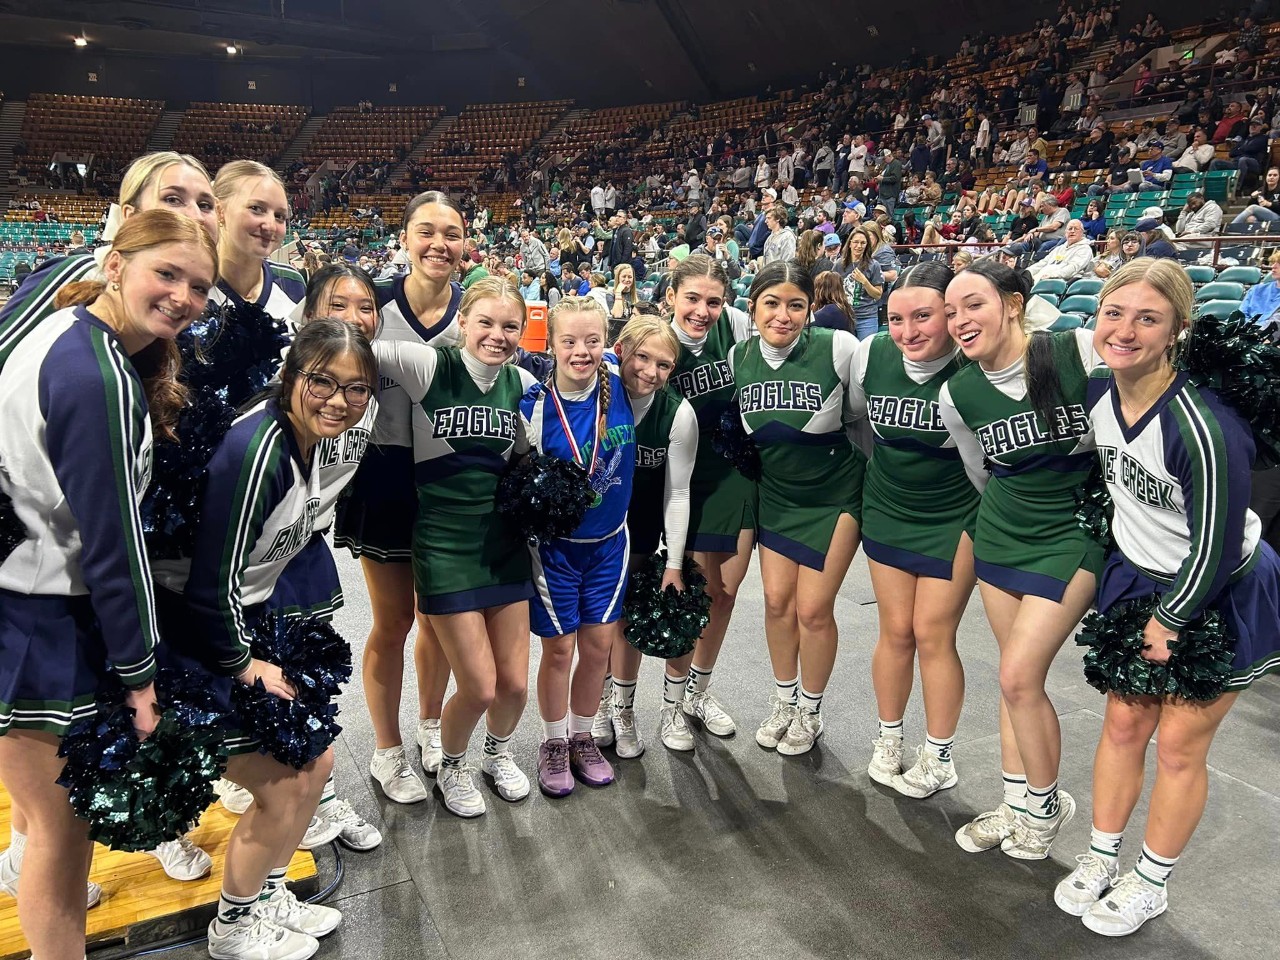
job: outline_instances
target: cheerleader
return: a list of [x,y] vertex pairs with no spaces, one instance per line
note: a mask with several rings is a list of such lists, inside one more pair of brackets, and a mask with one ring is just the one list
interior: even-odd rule
[[[1093,825],[1088,851],[1077,857],[1078,867],[1056,887],[1055,902],[1094,932],[1107,936],[1127,936],[1167,909],[1167,880],[1201,818],[1209,791],[1206,758],[1216,731],[1240,693],[1265,674],[1280,672],[1280,564],[1273,549],[1260,538],[1260,520],[1248,507],[1255,444],[1248,424],[1213,392],[1194,385],[1172,365],[1180,336],[1191,322],[1194,288],[1178,262],[1139,257],[1113,274],[1101,292],[1093,345],[1110,370],[1096,372],[1089,385],[1089,409],[1104,477],[1115,507],[1111,527],[1116,544],[1099,583],[1098,608],[1103,616],[1121,601],[1159,598],[1143,632],[1142,658],[1159,664],[1178,654],[1180,634],[1203,612],[1216,611],[1236,648],[1224,694],[1211,701],[1109,693],[1093,773]],[[1142,849],[1133,871],[1119,875],[1118,858],[1122,837],[1142,792],[1145,760],[1152,737],[1156,737],[1156,774]]]
[[[948,265],[935,261],[914,265],[899,279],[888,299],[888,331],[860,341],[855,361],[853,391],[855,413],[868,418],[874,437],[874,452],[868,465],[863,500],[863,544],[877,601],[879,635],[872,657],[872,675],[879,715],[879,728],[868,770],[870,779],[920,799],[958,783],[951,750],[964,697],[964,671],[956,650],[958,625],[974,586],[972,535],[980,497],[967,477],[955,444],[939,418],[938,399],[941,388],[961,367],[960,347],[948,335],[944,296],[953,275]],[[926,737],[911,768],[903,770],[903,720],[918,654],[926,720]]]
[[494,504],[499,476],[509,459],[528,450],[518,417],[521,398],[536,379],[512,363],[526,322],[524,301],[513,287],[497,277],[476,281],[461,299],[457,323],[463,346],[436,347],[405,341],[381,340],[374,344],[382,375],[396,382],[414,405],[414,453],[419,503],[413,535],[413,573],[419,611],[426,616],[453,673],[458,688],[443,708],[440,728],[442,756],[436,783],[446,809],[463,818],[484,815],[486,805],[467,764],[468,741],[481,716],[488,715],[481,767],[504,799],[517,802],[529,794],[530,782],[515,762],[509,743],[526,703],[529,659],[529,601],[533,595],[529,555],[518,532],[498,516]]
[[[162,662],[207,673],[215,690],[229,705],[231,684],[262,681],[268,693],[288,698],[293,694],[279,667],[251,658],[246,625],[267,610],[281,574],[310,540],[322,505],[316,451],[322,440],[339,438],[358,423],[373,395],[376,367],[366,337],[354,326],[339,320],[318,319],[303,326],[288,352],[278,379],[237,418],[208,465],[202,521],[185,583],[165,577],[160,606],[169,626]],[[212,958],[310,957],[318,947],[317,939],[337,928],[342,916],[336,909],[299,902],[283,883],[290,856],[305,835],[333,765],[332,748],[298,771],[259,751],[257,741],[237,727],[233,712],[226,741],[231,753],[226,778],[248,790],[254,800],[230,834],[218,913],[209,928],[209,948]]]
[[596,499],[573,536],[540,543],[533,551],[533,573],[536,595],[530,604],[531,628],[543,641],[537,680],[537,698],[544,729],[538,762],[539,787],[547,796],[558,797],[572,793],[575,775],[590,786],[605,786],[613,781],[613,771],[592,737],[594,714],[612,647],[621,634],[620,621],[625,592],[630,549],[625,517],[631,496],[636,454],[634,418],[621,380],[602,365],[608,322],[603,310],[591,298],[565,297],[548,317],[548,341],[557,362],[551,383],[534,385],[521,400],[520,411],[530,443],[538,452],[577,463],[588,475]]
[[724,304],[729,281],[722,265],[708,256],[694,253],[673,269],[665,301],[672,312],[672,327],[682,347],[669,385],[690,403],[699,423],[699,441],[690,488],[690,514],[686,546],[708,580],[706,590],[713,600],[708,624],[691,655],[666,662],[660,738],[668,750],[691,751],[695,744],[685,717],[694,717],[708,732],[724,738],[736,733],[735,723],[709,689],[713,670],[726,634],[738,589],[747,570],[754,541],[756,485],[742,476],[713,448],[712,435],[734,392],[728,356],[734,344],[752,336],[750,319],[741,311]]
[[[348,548],[360,561],[370,596],[373,624],[363,655],[363,685],[376,739],[369,769],[386,797],[398,803],[417,803],[429,796],[425,785],[410,765],[403,747],[399,716],[404,670],[404,645],[415,618],[412,538],[417,510],[412,445],[412,402],[399,383],[384,377],[379,386],[379,410],[370,447],[357,470],[349,494],[338,504],[334,545]],[[414,197],[405,208],[400,244],[408,257],[410,273],[378,284],[380,316],[377,341],[453,346],[459,341],[457,313],[463,288],[452,280],[464,253],[465,223],[459,207],[444,193],[429,190]],[[434,774],[442,760],[440,720],[449,667],[424,615],[419,615],[414,655],[418,686],[420,720],[416,734],[425,771]]]
[[[75,818],[65,790],[56,784],[64,763],[57,755],[59,739],[75,721],[94,716],[97,693],[123,684],[141,739],[156,728],[157,710],[153,684],[157,627],[149,564],[143,545],[139,504],[150,477],[152,432],[170,434],[185,396],[175,380],[178,363],[172,340],[202,311],[217,274],[217,251],[209,235],[187,219],[161,210],[135,216],[122,228],[103,266],[105,279],[63,287],[54,312],[16,346],[0,378],[0,491],[10,498],[26,536],[0,563],[0,776],[23,819],[0,866],[0,881],[13,894],[22,869],[18,910],[23,933],[35,956],[56,960],[85,955],[85,892],[92,851],[85,824]],[[89,886],[89,906],[101,895],[97,886]]]
[[[667,385],[681,348],[672,326],[657,316],[636,315],[622,327],[617,345],[618,370],[636,421],[636,468],[627,518],[632,557],[629,567],[632,573],[659,548],[660,535],[667,546],[667,562],[659,589],[685,590],[682,571],[689,518],[690,482],[698,445],[697,419],[690,404]],[[608,738],[595,737],[602,746],[614,742],[617,755],[625,759],[639,757],[646,747],[635,725],[634,701],[642,655],[622,636],[615,637],[610,658],[611,677],[606,680],[611,698]]]
[[767,642],[776,685],[770,714],[756,731],[759,745],[791,757],[809,752],[824,730],[820,704],[834,666],[838,637],[834,608],[836,595],[858,546],[865,458],[852,445],[844,429],[844,419],[852,416],[851,371],[858,340],[851,333],[808,326],[813,294],[812,275],[790,260],[769,264],[755,277],[749,292],[751,316],[760,336],[737,344],[728,357],[744,428],[759,444],[761,465],[758,511],[761,579],[764,589]]
[[1001,735],[1004,798],[995,810],[981,815],[956,833],[957,844],[970,853],[1000,847],[1009,857],[1044,860],[1056,835],[1075,814],[1075,799],[1057,787],[1061,740],[1057,714],[1043,687],[1051,661],[1090,606],[1102,558],[1100,545],[1075,522],[1075,491],[1086,481],[1093,460],[1091,431],[1083,405],[1088,372],[1096,363],[1090,330],[1028,335],[1024,323],[1030,277],[987,258],[958,274],[946,289],[948,330],[971,363],[953,375],[939,392],[940,412],[975,486],[983,491],[974,534],[975,570],[986,612],[1000,649]]

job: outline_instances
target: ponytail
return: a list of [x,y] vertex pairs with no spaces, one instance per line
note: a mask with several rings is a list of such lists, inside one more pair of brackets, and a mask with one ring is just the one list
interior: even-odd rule
[[1029,398],[1034,411],[1044,424],[1051,440],[1061,439],[1056,410],[1064,403],[1060,377],[1051,334],[1045,331],[1036,331],[1029,336],[1025,366]]
[[606,433],[608,415],[611,403],[611,389],[610,376],[606,364],[602,363],[597,371],[600,400],[600,414],[597,425],[597,444],[603,444]]

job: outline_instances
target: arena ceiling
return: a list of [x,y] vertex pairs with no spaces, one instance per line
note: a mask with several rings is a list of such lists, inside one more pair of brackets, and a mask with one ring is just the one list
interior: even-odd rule
[[237,44],[242,58],[346,60],[376,59],[408,71],[435,60],[458,69],[519,71],[530,91],[545,97],[572,97],[589,102],[588,90],[603,87],[614,101],[624,89],[630,92],[622,102],[674,98],[704,100],[760,91],[811,76],[834,63],[889,62],[918,47],[924,50],[949,49],[979,21],[994,33],[1054,10],[1053,0],[918,0],[913,4],[840,0],[206,0],[0,0],[0,43],[68,49],[73,36],[83,33],[93,50],[155,56],[224,56],[227,43]]

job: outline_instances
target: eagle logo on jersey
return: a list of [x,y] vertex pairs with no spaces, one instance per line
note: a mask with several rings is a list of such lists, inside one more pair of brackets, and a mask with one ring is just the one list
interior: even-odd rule
[[616,476],[622,461],[622,451],[619,447],[615,449],[606,466],[602,469],[598,469],[590,478],[590,485],[594,493],[594,498],[591,505],[592,508],[599,506],[611,488],[622,485],[622,479]]

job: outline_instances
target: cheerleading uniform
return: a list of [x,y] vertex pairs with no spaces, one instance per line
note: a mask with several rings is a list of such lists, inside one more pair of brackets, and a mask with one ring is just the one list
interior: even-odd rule
[[821,571],[840,515],[848,514],[860,523],[865,457],[854,448],[843,427],[847,415],[852,418],[851,397],[852,364],[857,338],[845,331],[808,327],[788,347],[776,348],[757,337],[735,345],[729,359],[744,428],[759,446],[761,465],[758,517],[760,545],[805,566]]
[[[292,427],[276,400],[263,400],[238,417],[208,465],[204,511],[188,576],[181,578],[157,570],[157,579],[170,592],[163,598],[163,614],[184,619],[167,625],[162,660],[187,669],[200,668],[218,677],[216,691],[228,702],[232,682],[250,663],[249,629],[254,619],[267,610],[282,572],[309,542],[322,506],[319,470],[303,462]],[[234,754],[256,748],[247,738],[237,736],[228,741]]]
[[1008,591],[1039,596],[1060,602],[1071,579],[1079,568],[1099,575],[1102,565],[1102,547],[1075,521],[1075,492],[1087,479],[1094,459],[1092,432],[1084,405],[1088,371],[1099,363],[1092,349],[1092,330],[1039,334],[1051,337],[1063,402],[1055,411],[1058,440],[1051,437],[1030,404],[1023,357],[1001,371],[985,371],[978,363],[966,365],[940,388],[939,405],[942,421],[954,440],[971,481],[983,493],[978,510],[974,538],[975,571],[980,580]]
[[753,324],[744,312],[732,307],[726,307],[702,340],[694,340],[673,320],[673,327],[682,348],[668,385],[689,402],[697,418],[700,435],[690,491],[690,534],[685,548],[692,551],[736,553],[740,530],[754,528],[757,497],[756,484],[740,474],[725,457],[716,452],[712,439],[720,418],[733,397],[733,376],[728,357],[735,344],[753,337]]
[[582,465],[587,472],[596,498],[572,536],[540,543],[532,552],[535,597],[531,602],[531,629],[543,639],[574,633],[580,625],[615,623],[622,615],[630,550],[626,518],[632,491],[636,457],[636,436],[634,419],[624,385],[615,374],[610,373],[610,397],[603,437],[599,437],[600,393],[598,380],[582,392],[562,393],[553,385],[534,384],[520,401],[520,412],[530,444],[538,452]]
[[1260,540],[1260,519],[1248,508],[1255,447],[1249,425],[1210,390],[1198,388],[1182,372],[1139,420],[1129,427],[1120,410],[1120,396],[1108,370],[1095,371],[1088,388],[1088,407],[1104,478],[1113,501],[1111,528],[1117,543],[1099,583],[1098,609],[1104,615],[1121,601],[1159,596],[1153,617],[1170,630],[1179,632],[1209,608],[1219,611],[1236,648],[1226,691],[1242,690],[1267,673],[1280,673],[1280,563],[1273,548]]
[[[379,408],[370,446],[353,479],[349,495],[338,503],[334,545],[348,548],[354,557],[367,557],[378,562],[410,562],[418,501],[414,480],[414,403],[398,381],[385,376],[380,378],[378,394]],[[418,319],[409,304],[405,288],[406,276],[376,282],[380,315],[374,342],[410,342],[442,347],[458,345],[460,338],[456,314],[464,292],[459,284],[451,283],[451,300],[440,320],[428,329]]]
[[149,567],[143,543],[139,504],[150,477],[152,436],[143,385],[116,333],[82,306],[56,312],[25,337],[0,377],[0,490],[12,498],[14,510],[28,534],[0,564],[0,735],[12,728],[63,734],[74,721],[95,714],[95,697],[112,675],[127,688],[144,687],[154,677],[157,621]]
[[630,400],[636,424],[636,466],[627,518],[627,524],[633,555],[642,558],[658,551],[660,536],[666,540],[668,569],[682,569],[685,544],[688,532],[690,503],[690,484],[699,442],[697,419],[690,404],[665,385],[649,396]]
[[484,609],[527,600],[533,597],[528,551],[517,531],[497,514],[494,504],[499,478],[511,458],[528,450],[520,419],[520,399],[536,381],[530,373],[511,364],[489,366],[456,347],[437,348],[403,341],[379,341],[373,345],[380,369],[414,405],[413,446],[418,502],[412,534],[412,562],[419,609],[425,614],[440,615]]
[[980,496],[967,476],[956,445],[941,418],[938,401],[942,387],[963,365],[958,348],[938,359],[920,363],[907,359],[886,332],[859,342],[855,356],[851,394],[855,414],[870,421],[874,444],[863,491],[862,545],[870,560],[924,577],[950,580],[957,546],[964,532],[973,537]]
[[0,310],[0,368],[18,343],[30,333],[41,320],[55,312],[54,301],[57,293],[70,283],[96,279],[100,274],[100,266],[93,255],[87,254],[50,260],[26,277]]

